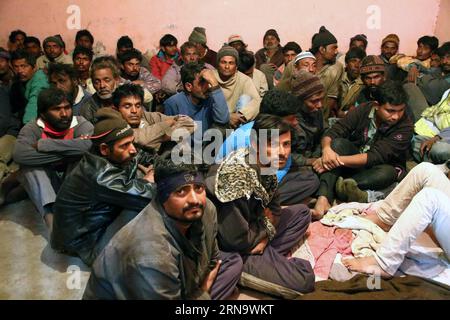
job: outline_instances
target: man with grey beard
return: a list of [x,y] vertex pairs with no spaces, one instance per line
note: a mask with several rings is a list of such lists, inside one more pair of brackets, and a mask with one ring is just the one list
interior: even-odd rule
[[106,56],[104,57],[100,57],[94,60],[90,71],[92,83],[96,91],[80,108],[80,115],[89,121],[95,124],[95,114],[98,109],[106,107],[114,107],[112,97],[114,92],[119,84],[120,78],[117,61],[113,56]]

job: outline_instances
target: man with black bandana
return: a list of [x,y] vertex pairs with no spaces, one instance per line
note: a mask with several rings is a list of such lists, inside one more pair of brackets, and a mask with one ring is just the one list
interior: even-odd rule
[[194,164],[174,164],[171,159],[162,158],[155,163],[155,179],[157,186],[156,196],[151,203],[115,235],[98,257],[93,265],[93,270],[84,295],[85,299],[226,299],[233,293],[242,271],[242,258],[236,253],[225,253],[219,251],[216,238],[217,230],[216,210],[211,201],[207,199],[203,177]]

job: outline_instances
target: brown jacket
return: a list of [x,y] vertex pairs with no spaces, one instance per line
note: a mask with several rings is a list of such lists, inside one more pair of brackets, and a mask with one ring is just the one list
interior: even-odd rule
[[[134,129],[135,144],[149,148],[158,149],[168,136],[170,137],[173,131],[180,128],[186,129],[191,134],[195,128],[195,123],[189,116],[167,116],[158,112],[144,112],[139,128]],[[165,120],[173,119],[177,122],[173,126],[169,126]]]

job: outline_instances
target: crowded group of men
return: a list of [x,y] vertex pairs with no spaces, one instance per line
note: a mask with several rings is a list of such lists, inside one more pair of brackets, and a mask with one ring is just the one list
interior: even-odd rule
[[[11,31],[7,49],[0,49],[0,207],[29,197],[47,226],[51,246],[56,252],[78,257],[93,269],[83,297],[87,299],[229,299],[236,296],[238,283],[268,293],[288,291],[306,293],[314,290],[315,276],[310,261],[291,256],[313,221],[320,220],[335,203],[382,201],[380,206],[365,217],[390,233],[373,257],[344,260],[349,270],[367,273],[377,271],[387,278],[394,275],[417,236],[430,226],[445,255],[450,256],[450,176],[448,163],[450,152],[450,42],[441,43],[432,35],[418,38],[416,55],[410,56],[400,53],[400,37],[391,33],[381,40],[380,52],[367,54],[368,39],[364,34],[354,35],[346,48],[323,26],[312,36],[310,49],[306,52],[295,42],[282,43],[276,30],[270,28],[263,36],[263,48],[251,52],[241,35],[233,34],[217,52],[208,47],[205,27],[195,27],[186,42],[180,45],[175,35],[167,34],[160,39],[159,51],[151,57],[141,54],[129,36],[119,37],[114,55],[94,51],[94,36],[87,30],[77,31],[74,49],[69,52],[61,35],[56,35],[40,40],[20,30]],[[406,164],[408,160],[421,163],[409,172]]]

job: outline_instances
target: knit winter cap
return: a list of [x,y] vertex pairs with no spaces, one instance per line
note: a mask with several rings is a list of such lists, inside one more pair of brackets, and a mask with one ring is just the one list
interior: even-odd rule
[[53,42],[57,44],[62,48],[64,47],[64,44],[61,38],[56,36],[49,36],[51,37],[47,37],[43,42],[43,47],[45,47],[48,42]]
[[385,66],[383,61],[379,56],[373,55],[369,55],[362,60],[360,69],[360,73],[361,75],[376,72],[380,72],[384,73],[385,71]]
[[278,34],[276,30],[274,29],[271,29],[267,30],[263,38],[263,42],[268,35],[273,36],[278,40],[279,43],[280,41],[280,39]]
[[307,51],[303,52],[302,52],[297,55],[294,60],[294,64],[295,64],[301,60],[305,59],[306,58],[311,58],[315,60],[316,60],[316,58],[311,52]]
[[367,36],[364,34],[359,34],[357,35],[356,35],[350,39],[350,42],[357,41],[362,41],[364,44],[366,48],[368,43]]
[[191,42],[198,43],[204,45],[206,45],[207,41],[206,34],[206,29],[202,27],[195,27],[191,33],[188,39]]
[[236,34],[229,36],[228,41],[228,45],[229,45],[234,42],[238,42],[239,41],[243,43],[241,44],[245,44],[244,40],[243,40],[242,36],[238,35],[239,34]]
[[399,44],[399,41],[400,43],[399,37],[395,34],[390,34],[386,36],[382,41],[381,47],[382,46],[387,42],[394,42],[397,46],[398,48]]
[[101,108],[97,111],[95,115],[97,122],[94,126],[94,132],[91,138],[95,144],[107,143],[114,142],[123,138],[133,135],[133,130],[123,118],[121,114],[117,111],[111,108],[107,107],[105,108]]
[[324,46],[324,47],[328,45],[337,43],[337,40],[334,35],[330,32],[323,26],[321,26],[318,33],[314,34],[312,38],[312,48],[318,48],[322,46]]
[[11,60],[9,59],[11,58],[9,52],[3,48],[0,48],[0,58],[3,58],[7,60]]
[[235,57],[236,61],[237,64],[239,60],[239,55],[238,51],[234,48],[228,45],[225,45],[218,51],[217,56],[217,63],[219,63],[221,58],[225,56],[231,56]]
[[302,70],[296,71],[293,74],[291,81],[292,94],[303,100],[307,99],[313,95],[325,90],[323,85],[320,80],[318,76],[314,75],[309,72]]

